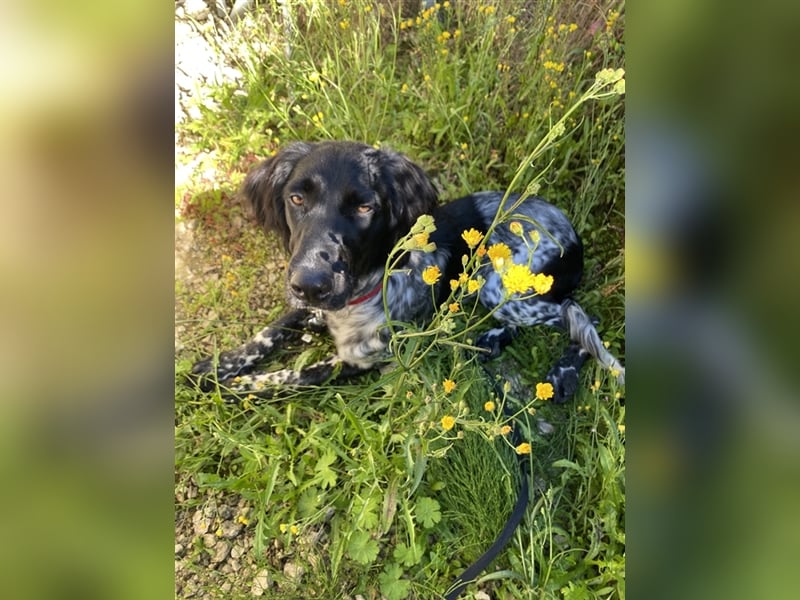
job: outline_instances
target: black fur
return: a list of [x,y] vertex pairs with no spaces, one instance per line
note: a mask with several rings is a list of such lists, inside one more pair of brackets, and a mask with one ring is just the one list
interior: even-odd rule
[[[448,296],[450,279],[456,279],[461,270],[461,257],[469,251],[460,234],[471,227],[485,233],[504,199],[500,192],[479,192],[438,207],[436,190],[422,169],[402,155],[353,142],[295,143],[255,167],[248,175],[241,190],[263,229],[277,233],[290,257],[287,278],[289,300],[296,310],[260,332],[242,347],[198,362],[192,370],[207,385],[216,379],[237,392],[261,391],[268,386],[294,384],[318,385],[337,373],[351,374],[385,361],[388,340],[380,286],[386,260],[395,243],[407,233],[420,215],[432,214],[437,228],[430,238],[437,246],[434,252],[411,251],[402,270],[391,273],[383,293],[393,321],[407,322],[427,318],[433,309],[429,285],[420,278],[425,267],[436,265],[444,274],[437,287],[440,300]],[[540,240],[534,253],[506,223],[499,224],[486,244],[506,243],[513,251],[513,261],[554,277],[554,285],[547,294],[502,302],[505,294],[501,278],[488,263],[479,270],[485,282],[477,296],[489,309],[501,305],[494,315],[504,326],[486,333],[478,342],[494,355],[509,342],[516,327],[543,324],[562,326],[584,352],[572,347],[549,374],[561,401],[574,392],[576,375],[588,352],[607,366],[623,371],[621,365],[604,349],[592,322],[569,296],[581,279],[583,248],[575,230],[561,211],[539,198],[528,198],[514,210],[527,235],[537,230]],[[334,338],[338,355],[298,372],[289,370],[249,374],[260,360],[290,339],[298,337],[297,330],[310,323],[324,323]],[[560,382],[558,373],[568,374],[569,382]],[[519,197],[511,195],[507,207]]]

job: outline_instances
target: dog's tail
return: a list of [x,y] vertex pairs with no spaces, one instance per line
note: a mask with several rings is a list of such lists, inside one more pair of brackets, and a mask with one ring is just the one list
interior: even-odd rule
[[571,340],[576,343],[593,357],[603,366],[615,373],[619,383],[624,385],[625,368],[608,350],[603,344],[595,327],[591,320],[581,307],[574,300],[568,299],[561,304],[563,322],[569,331]]

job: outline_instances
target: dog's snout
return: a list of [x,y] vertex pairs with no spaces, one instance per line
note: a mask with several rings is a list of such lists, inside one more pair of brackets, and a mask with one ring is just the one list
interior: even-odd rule
[[319,271],[315,271],[299,270],[292,274],[289,284],[294,295],[301,300],[313,304],[324,301],[331,296],[333,285],[333,281],[329,274]]

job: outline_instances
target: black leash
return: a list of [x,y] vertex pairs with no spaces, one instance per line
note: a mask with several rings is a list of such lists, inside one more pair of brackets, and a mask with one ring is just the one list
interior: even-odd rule
[[[464,590],[471,583],[480,575],[499,554],[507,544],[524,516],[529,500],[528,466],[529,455],[518,455],[518,463],[520,470],[520,487],[515,505],[504,527],[490,548],[457,577],[455,581],[444,596],[445,600],[455,600]],[[492,384],[498,397],[502,396],[495,379],[485,366],[481,365]],[[522,443],[519,428],[515,426],[512,430],[513,445],[516,446]],[[504,404],[504,412],[511,417],[508,403]]]

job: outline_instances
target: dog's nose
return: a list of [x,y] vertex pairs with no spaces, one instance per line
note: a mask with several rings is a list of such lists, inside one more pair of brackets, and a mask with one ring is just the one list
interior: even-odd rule
[[331,295],[333,284],[331,277],[322,272],[316,271],[297,271],[291,277],[289,284],[294,295],[301,300],[311,303],[317,303],[325,300]]

